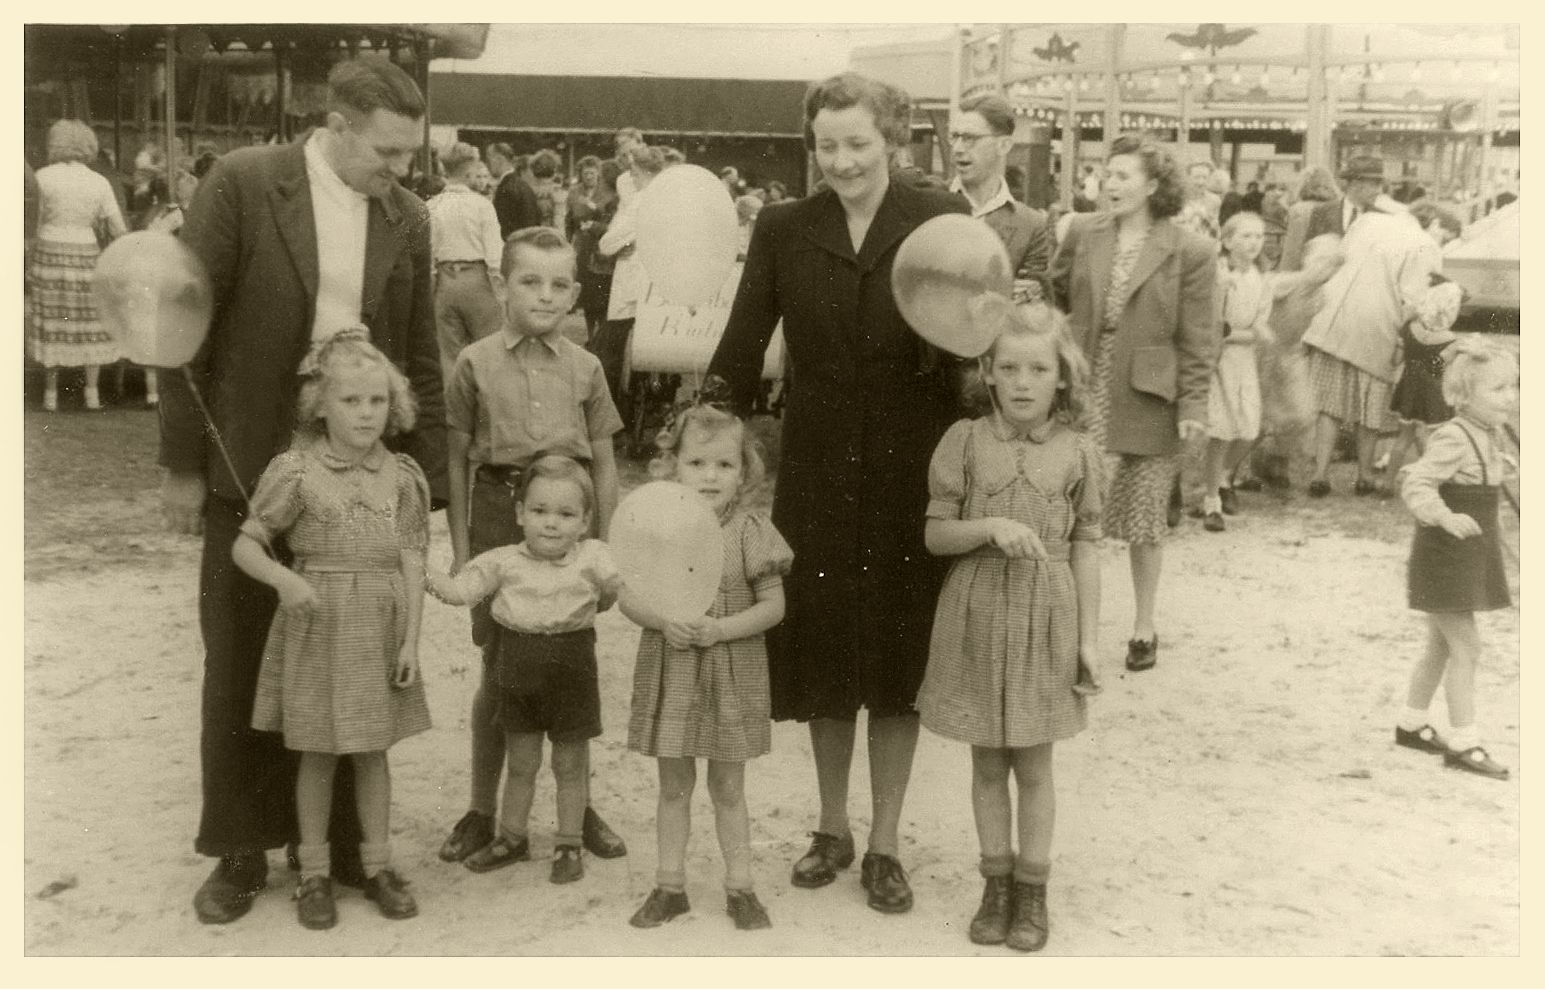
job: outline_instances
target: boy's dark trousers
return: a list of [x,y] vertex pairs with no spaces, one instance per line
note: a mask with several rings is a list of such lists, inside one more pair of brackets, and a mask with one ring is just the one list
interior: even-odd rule
[[[295,808],[295,785],[298,754],[285,749],[280,733],[259,732],[250,727],[257,679],[269,629],[278,602],[275,590],[243,573],[232,560],[232,548],[247,510],[243,504],[211,496],[203,509],[204,541],[200,575],[200,624],[206,652],[203,683],[201,752],[203,808],[195,849],[209,857],[274,848],[299,840]],[[355,796],[352,760],[338,760],[329,833],[335,863],[354,857],[361,836]],[[273,547],[281,563],[289,564],[291,556],[281,540]]]

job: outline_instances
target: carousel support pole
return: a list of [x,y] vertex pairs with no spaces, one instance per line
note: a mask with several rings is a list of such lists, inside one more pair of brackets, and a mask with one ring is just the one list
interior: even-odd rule
[[1329,104],[1330,95],[1327,83],[1325,60],[1329,37],[1329,25],[1313,24],[1306,28],[1307,87],[1306,94],[1307,124],[1304,142],[1304,165],[1306,169],[1314,167],[1331,167],[1331,139],[1333,128],[1333,111]]
[[174,195],[178,162],[176,130],[176,52],[177,26],[170,25],[165,28],[164,41],[164,123],[163,138],[165,162],[165,182],[169,199]]
[[423,118],[423,146],[420,153],[420,170],[426,181],[433,177],[431,153],[431,120],[432,116],[429,80],[429,43],[427,38],[421,37],[415,39],[413,47],[415,64],[414,73],[425,103],[425,112]]
[[121,175],[124,171],[121,145],[122,141],[123,97],[125,86],[123,78],[123,39],[121,34],[115,36],[114,51],[114,127],[113,131],[114,153],[114,167]]
[[1481,209],[1483,213],[1489,212],[1496,190],[1491,174],[1491,165],[1494,134],[1498,124],[1498,82],[1488,74],[1488,79],[1484,93],[1482,108],[1482,127],[1479,154],[1477,189],[1481,198]]
[[1006,97],[1009,65],[1012,46],[1012,27],[1006,23],[999,23],[998,28],[998,35],[999,49],[997,61],[997,94]]
[[1191,83],[1190,74],[1183,70],[1179,87],[1179,116],[1176,141],[1178,154],[1183,158],[1188,157],[1192,119]]
[[276,80],[275,101],[276,120],[275,127],[276,142],[280,144],[287,143],[289,138],[287,122],[286,97],[288,68],[286,62],[284,44],[276,40],[273,44]]
[[952,34],[952,56],[950,66],[949,93],[949,112],[951,119],[958,115],[963,79],[963,61],[965,57],[965,40],[968,29],[958,24]]
[[1070,209],[1072,204],[1078,164],[1078,131],[1076,117],[1076,86],[1070,74],[1065,94],[1064,113],[1061,131],[1061,171],[1059,187],[1059,200]]
[[1106,79],[1106,95],[1102,133],[1107,158],[1112,142],[1121,133],[1121,119],[1122,105],[1119,74],[1122,61],[1124,38],[1126,30],[1126,24],[1110,24],[1107,30],[1107,41],[1108,57]]

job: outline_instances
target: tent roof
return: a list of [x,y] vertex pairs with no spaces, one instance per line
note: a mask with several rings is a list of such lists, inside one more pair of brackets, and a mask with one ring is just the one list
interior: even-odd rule
[[461,126],[559,132],[610,131],[631,126],[647,132],[756,135],[799,137],[803,132],[801,107],[806,83],[790,81],[660,78],[580,77],[445,73],[433,72],[430,77],[432,113],[437,122]]
[[[431,57],[474,59],[482,54],[488,31],[488,24],[195,24],[179,25],[179,47],[194,55],[204,44],[216,51],[239,50],[257,51],[279,47],[335,48],[339,46],[385,48],[428,39]],[[25,46],[29,57],[66,58],[93,58],[113,55],[119,38],[123,43],[123,53],[129,57],[146,57],[163,50],[166,24],[83,25],[77,24],[30,24],[25,26]]]

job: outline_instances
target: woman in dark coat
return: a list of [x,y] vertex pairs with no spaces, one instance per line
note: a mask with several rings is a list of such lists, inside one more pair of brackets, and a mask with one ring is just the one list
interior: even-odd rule
[[895,181],[887,166],[893,150],[908,141],[909,97],[891,86],[847,73],[810,86],[805,99],[805,133],[828,187],[807,199],[768,205],[758,219],[734,307],[709,371],[726,379],[743,413],[755,398],[766,345],[781,318],[792,381],[785,413],[773,520],[796,552],[792,572],[786,580],[787,618],[768,634],[773,717],[809,722],[821,800],[821,818],[809,852],[794,865],[793,883],[806,888],[828,885],[855,854],[845,806],[858,709],[866,708],[874,816],[861,875],[872,907],[885,913],[909,910],[913,896],[898,858],[897,833],[918,730],[914,701],[925,670],[932,617],[943,570],[923,545],[928,463],[934,447],[958,415],[952,362],[915,337],[896,309],[889,281],[899,243],[918,225],[938,214],[966,211],[963,199]]
[[1135,600],[1134,633],[1128,644],[1126,667],[1134,672],[1151,668],[1157,660],[1158,637],[1153,629],[1168,503],[1183,442],[1199,441],[1205,436],[1211,375],[1221,348],[1219,318],[1214,308],[1217,247],[1210,239],[1185,229],[1173,219],[1182,209],[1181,179],[1172,157],[1150,141],[1125,134],[1113,140],[1104,181],[1108,210],[1074,220],[1053,261],[1050,275],[1058,304],[1068,312],[1071,330],[1092,368],[1090,432],[1107,451],[1105,534],[1129,542]]

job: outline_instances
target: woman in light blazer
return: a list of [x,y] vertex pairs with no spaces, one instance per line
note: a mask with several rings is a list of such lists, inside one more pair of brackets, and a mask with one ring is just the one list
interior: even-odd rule
[[1105,533],[1128,541],[1136,603],[1133,635],[1128,644],[1126,667],[1134,671],[1150,669],[1158,659],[1154,617],[1169,496],[1177,473],[1182,443],[1204,438],[1210,377],[1222,343],[1214,303],[1216,245],[1171,221],[1183,204],[1181,178],[1173,158],[1151,141],[1128,135],[1114,140],[1105,171],[1109,210],[1075,219],[1054,258],[1050,274],[1058,304],[1069,314],[1071,330],[1093,366],[1090,432],[1107,452]]

